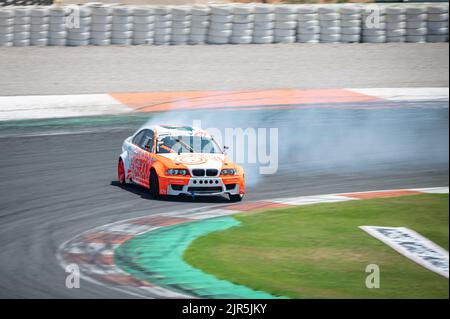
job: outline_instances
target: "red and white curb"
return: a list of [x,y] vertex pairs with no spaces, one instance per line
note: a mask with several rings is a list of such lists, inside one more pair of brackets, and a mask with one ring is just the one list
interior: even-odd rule
[[82,279],[136,296],[147,298],[193,298],[192,296],[178,293],[156,286],[149,282],[137,279],[117,267],[114,262],[114,251],[119,245],[135,236],[160,228],[182,223],[252,211],[303,205],[338,202],[366,199],[392,197],[427,193],[438,194],[449,194],[449,187],[402,189],[345,193],[283,198],[260,201],[253,201],[227,205],[223,205],[157,214],[120,221],[94,228],[78,235],[60,245],[57,252],[57,258],[61,266],[65,269],[68,265],[75,264],[79,267]]
[[[134,112],[146,112],[154,110],[154,104],[158,105],[162,104],[174,106],[179,106],[181,100],[192,101],[192,92],[172,92],[174,96],[166,92],[142,92],[140,93],[115,93],[93,94],[54,95],[8,96],[0,96],[0,121],[38,119],[62,118],[86,116],[123,114]],[[296,90],[296,98],[289,100],[298,104],[309,100],[308,104],[319,103],[358,102],[367,101],[414,102],[444,102],[449,101],[449,88],[343,88],[341,89],[324,89],[306,90],[300,89]],[[250,99],[253,92],[247,92],[248,96],[241,98],[245,101],[236,101],[232,102],[225,100],[220,102],[227,104],[239,102],[238,105],[247,103],[250,95]],[[256,109],[271,105],[264,105],[264,101],[255,97]],[[209,107],[214,106],[217,102],[206,99],[204,103]],[[333,96],[340,91],[346,98]],[[200,91],[200,98],[210,91]],[[220,91],[226,95],[227,93],[233,95],[233,91]],[[279,103],[283,102],[286,94],[282,93],[282,98]],[[310,100],[312,90],[316,97]],[[275,93],[267,90],[268,97]],[[148,100],[149,95],[157,97]],[[258,89],[254,94],[261,93]],[[161,111],[167,111],[163,107]]]

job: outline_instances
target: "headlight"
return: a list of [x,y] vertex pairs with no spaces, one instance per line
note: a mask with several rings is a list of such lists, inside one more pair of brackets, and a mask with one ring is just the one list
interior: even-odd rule
[[236,170],[234,169],[224,169],[221,171],[221,175],[236,175]]
[[178,175],[185,176],[189,175],[189,174],[188,170],[184,169],[169,169],[166,171],[166,175]]

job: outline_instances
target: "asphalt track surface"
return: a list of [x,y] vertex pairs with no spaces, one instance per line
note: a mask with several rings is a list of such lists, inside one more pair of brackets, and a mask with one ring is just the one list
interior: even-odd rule
[[[170,211],[228,203],[224,198],[212,198],[152,200],[140,187],[119,188],[116,181],[116,161],[123,140],[149,119],[150,115],[140,115],[58,120],[5,122],[0,123],[0,242],[0,298],[127,298],[132,296],[82,280],[80,289],[66,289],[65,283],[66,274],[54,257],[61,243],[86,230],[119,220]],[[448,45],[329,46],[334,50],[323,50],[325,46],[266,46],[267,53],[251,46],[208,47],[205,51],[194,48],[168,48],[33,48],[0,50],[0,95],[100,93],[118,91],[150,91],[155,90],[332,87],[423,87],[448,86]],[[202,120],[205,127],[274,127],[279,129],[280,159],[278,172],[274,175],[258,177],[254,166],[248,167],[247,201],[278,197],[401,188],[448,186],[449,177],[448,102],[428,103],[405,103],[401,107],[382,109],[329,109],[250,111],[193,111],[184,113],[152,114],[150,121],[162,122]],[[220,61],[224,57],[230,58],[228,65]],[[276,63],[272,62],[273,56],[279,57]]]
[[[120,117],[81,119],[77,120],[29,121],[0,125],[0,147],[2,151],[0,177],[0,238],[2,245],[0,252],[0,297],[59,297],[64,298],[131,297],[122,293],[82,281],[80,289],[65,289],[65,274],[55,258],[57,247],[66,240],[93,227],[124,219],[177,210],[226,203],[224,198],[213,198],[152,200],[140,187],[119,188],[116,181],[116,161],[122,140],[148,119],[148,114],[124,119]],[[202,119],[207,127],[214,123],[214,118],[221,118],[219,129],[232,123],[236,126],[278,127],[281,153],[278,174],[258,178],[250,166],[247,200],[257,200],[277,197],[400,188],[444,186],[448,185],[448,109],[445,102],[435,108],[412,108],[376,110],[302,110],[261,112],[257,111],[238,111],[186,112],[182,117]],[[151,119],[158,120],[165,117],[154,113]]]
[[157,91],[258,89],[293,88],[328,88],[417,87],[449,87],[449,43],[435,44],[402,44],[305,44],[180,46],[88,47],[56,47],[0,48],[0,95],[27,95]]

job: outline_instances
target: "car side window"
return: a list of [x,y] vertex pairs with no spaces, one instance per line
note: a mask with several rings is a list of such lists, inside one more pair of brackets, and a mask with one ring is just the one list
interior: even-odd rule
[[145,132],[145,130],[140,131],[138,134],[136,134],[132,141],[133,144],[139,146],[143,136]]
[[150,152],[152,152],[153,151],[154,133],[152,130],[145,130],[145,132],[142,139],[141,138],[140,146],[141,148]]

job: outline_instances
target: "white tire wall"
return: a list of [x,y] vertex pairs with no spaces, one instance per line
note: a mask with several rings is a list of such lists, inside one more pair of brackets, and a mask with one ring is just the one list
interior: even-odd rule
[[[15,6],[0,7],[0,47],[23,46],[47,46],[120,45],[190,45],[223,44],[316,43],[396,43],[400,42],[419,43],[440,43],[449,41],[449,12],[448,3],[337,4],[270,5],[266,4],[223,4],[168,6],[130,5],[91,3],[82,5],[50,6]],[[74,24],[74,13],[79,16],[79,20]]]

